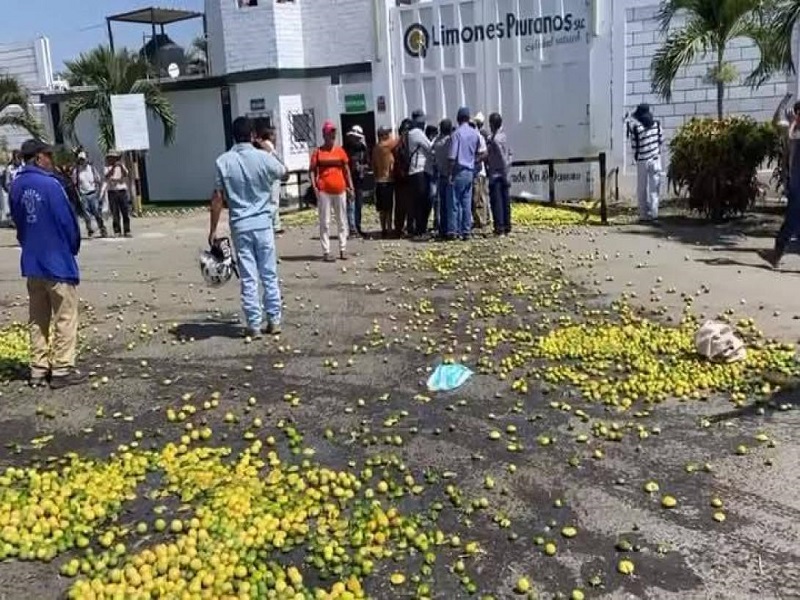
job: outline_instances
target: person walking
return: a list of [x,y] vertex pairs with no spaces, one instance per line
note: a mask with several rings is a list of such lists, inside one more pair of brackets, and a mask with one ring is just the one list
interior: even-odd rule
[[663,136],[660,123],[653,118],[649,105],[639,103],[632,116],[637,122],[629,128],[634,156],[637,166],[637,196],[639,212],[639,220],[643,222],[654,222],[658,221],[659,193],[662,172],[661,165],[661,147],[663,143]]
[[449,157],[449,166],[450,182],[453,187],[453,209],[448,220],[448,238],[460,237],[464,241],[468,240],[471,234],[472,224],[472,205],[474,174],[476,165],[481,158],[480,149],[481,145],[479,132],[470,124],[470,112],[468,107],[462,107],[458,110],[457,117],[458,126],[451,138]]
[[95,221],[101,237],[107,237],[107,232],[101,210],[99,193],[102,188],[102,180],[96,168],[91,164],[85,151],[81,150],[77,155],[77,163],[71,174],[71,180],[79,195],[80,203],[87,230],[87,234],[90,239],[94,233],[91,219]]
[[78,221],[62,186],[54,174],[53,149],[47,144],[39,140],[31,139],[22,144],[21,155],[26,164],[19,171],[10,189],[11,212],[21,250],[21,275],[26,278],[29,304],[30,366],[29,384],[34,387],[42,386],[49,382],[51,388],[58,389],[83,382],[87,377],[75,368],[79,319],[77,287],[80,281],[79,267],[76,260],[80,247],[80,231]]
[[490,134],[487,143],[487,174],[493,226],[495,235],[508,235],[511,231],[510,179],[509,172],[512,156],[503,127],[502,116],[498,113],[492,113],[489,117]]
[[366,180],[370,166],[369,153],[362,127],[355,124],[348,133],[345,149],[349,160],[349,168],[352,176],[354,193],[348,204],[348,222],[350,235],[358,235],[363,237],[362,222],[362,215],[364,191]]
[[387,238],[392,230],[392,222],[394,199],[394,187],[393,176],[394,150],[400,139],[392,137],[390,128],[381,127],[378,131],[378,142],[372,150],[372,168],[375,179],[375,195],[376,207],[379,217],[382,238]]
[[130,220],[131,214],[131,201],[128,188],[128,171],[123,163],[119,152],[112,150],[107,153],[107,163],[104,174],[104,186],[107,191],[109,207],[112,217],[112,226],[114,234],[118,236],[132,237]]
[[783,256],[792,239],[800,235],[800,101],[794,104],[791,122],[787,119],[774,119],[775,124],[785,131],[784,135],[788,141],[788,167],[787,172],[788,178],[785,184],[787,200],[787,204],[783,222],[776,236],[773,249],[765,252],[761,252],[761,256],[774,268],[778,267]]
[[[245,117],[239,117],[231,124],[235,145],[216,159],[216,182],[211,204],[209,244],[213,246],[222,209],[227,205],[229,213],[229,226],[238,261],[241,301],[246,323],[246,335],[254,339],[264,333],[276,335],[281,332],[282,313],[272,213],[275,209],[275,202],[272,197],[275,182],[286,174],[285,166],[271,153],[257,149],[254,145],[256,138],[252,121]],[[259,299],[259,282],[263,293]]]
[[325,262],[335,262],[330,251],[330,221],[332,211],[336,220],[340,255],[341,260],[347,260],[346,250],[348,235],[347,210],[347,197],[353,194],[353,183],[349,166],[349,159],[344,149],[335,144],[337,129],[332,121],[325,121],[322,128],[323,144],[312,153],[310,164],[310,174],[311,184],[317,199],[321,245]]
[[417,109],[412,116],[412,122],[408,134],[409,167],[408,176],[410,207],[413,216],[410,234],[419,238],[426,234],[431,211],[431,201],[428,184],[429,176],[426,171],[431,149],[431,142],[425,134],[425,116],[421,109]]
[[408,134],[411,128],[412,120],[404,119],[400,124],[398,131],[399,138],[393,152],[393,177],[395,196],[394,218],[395,234],[398,238],[403,237],[404,231],[408,236],[413,235],[413,219],[411,207],[411,191],[408,174],[412,157],[409,149]]
[[479,140],[479,152],[474,172],[472,209],[473,227],[482,231],[489,223],[489,209],[487,199],[487,190],[486,167],[485,162],[487,154],[486,134],[484,128],[484,115],[479,111],[474,117],[471,123],[480,135]]
[[[275,128],[268,126],[254,126],[256,139],[254,143],[255,146],[269,153],[279,162],[286,167],[277,151],[276,141],[278,136]],[[274,208],[272,215],[273,230],[276,235],[281,235],[285,232],[281,225],[280,210],[281,182],[288,180],[288,171],[287,169],[284,176],[275,180],[271,193],[271,198],[273,202]]]
[[437,179],[436,184],[438,211],[437,234],[439,238],[443,240],[448,238],[448,225],[453,209],[453,201],[452,186],[450,180],[450,171],[449,158],[451,138],[453,129],[452,121],[446,118],[440,121],[438,135],[434,141],[432,150],[434,167]]

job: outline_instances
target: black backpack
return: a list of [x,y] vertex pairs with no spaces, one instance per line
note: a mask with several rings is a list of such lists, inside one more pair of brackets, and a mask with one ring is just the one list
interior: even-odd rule
[[408,144],[408,140],[405,136],[400,143],[394,148],[393,178],[395,182],[402,181],[408,178],[410,166],[414,156],[418,149],[411,153]]

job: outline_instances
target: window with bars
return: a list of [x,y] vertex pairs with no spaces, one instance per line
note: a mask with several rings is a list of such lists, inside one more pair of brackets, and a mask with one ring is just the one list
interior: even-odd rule
[[313,109],[304,109],[299,111],[289,111],[287,116],[289,120],[291,131],[291,141],[292,149],[296,150],[300,150],[306,147],[317,147],[315,116]]

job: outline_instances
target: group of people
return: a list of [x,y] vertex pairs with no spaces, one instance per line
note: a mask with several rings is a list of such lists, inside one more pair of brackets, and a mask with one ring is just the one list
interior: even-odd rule
[[512,156],[500,114],[494,113],[489,116],[489,129],[485,130],[483,114],[478,113],[473,118],[467,106],[457,111],[455,127],[449,118],[441,119],[438,126],[426,124],[424,111],[416,110],[399,125],[397,137],[384,127],[378,131],[378,142],[372,152],[372,167],[375,178],[375,198],[383,237],[420,237],[426,235],[432,213],[434,234],[441,240],[469,239],[474,229],[483,230],[492,224],[495,235],[511,233],[510,196],[510,168]]
[[438,126],[427,124],[423,110],[416,110],[400,124],[396,136],[387,128],[378,129],[378,140],[370,153],[362,129],[357,125],[347,132],[342,147],[336,144],[337,127],[327,120],[322,127],[323,144],[312,153],[310,164],[310,178],[319,213],[320,237],[324,261],[335,261],[330,248],[330,217],[336,220],[340,259],[347,260],[347,237],[364,235],[361,220],[367,174],[371,171],[375,180],[374,196],[382,237],[422,237],[428,235],[433,215],[432,229],[437,238],[444,240],[469,239],[474,229],[482,230],[493,224],[494,234],[509,234],[511,230],[509,170],[512,156],[500,114],[494,113],[489,117],[488,130],[484,128],[484,117],[479,113],[472,117],[467,106],[458,110],[455,127],[450,119],[443,119]]

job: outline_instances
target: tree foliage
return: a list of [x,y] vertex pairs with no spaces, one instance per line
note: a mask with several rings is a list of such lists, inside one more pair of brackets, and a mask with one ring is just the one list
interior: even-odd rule
[[32,112],[29,102],[29,94],[26,88],[13,76],[5,75],[0,77],[0,126],[15,126],[26,130],[34,137],[41,140],[44,136],[44,128]]
[[170,144],[174,139],[177,123],[171,104],[156,82],[149,80],[151,66],[137,54],[124,49],[113,52],[108,47],[100,46],[66,63],[66,78],[72,88],[81,88],[68,100],[61,124],[66,135],[75,140],[75,124],[80,115],[88,111],[95,111],[99,129],[98,144],[104,152],[114,147],[115,141],[110,96],[120,94],[144,93],[146,109],[162,123],[164,144]]

